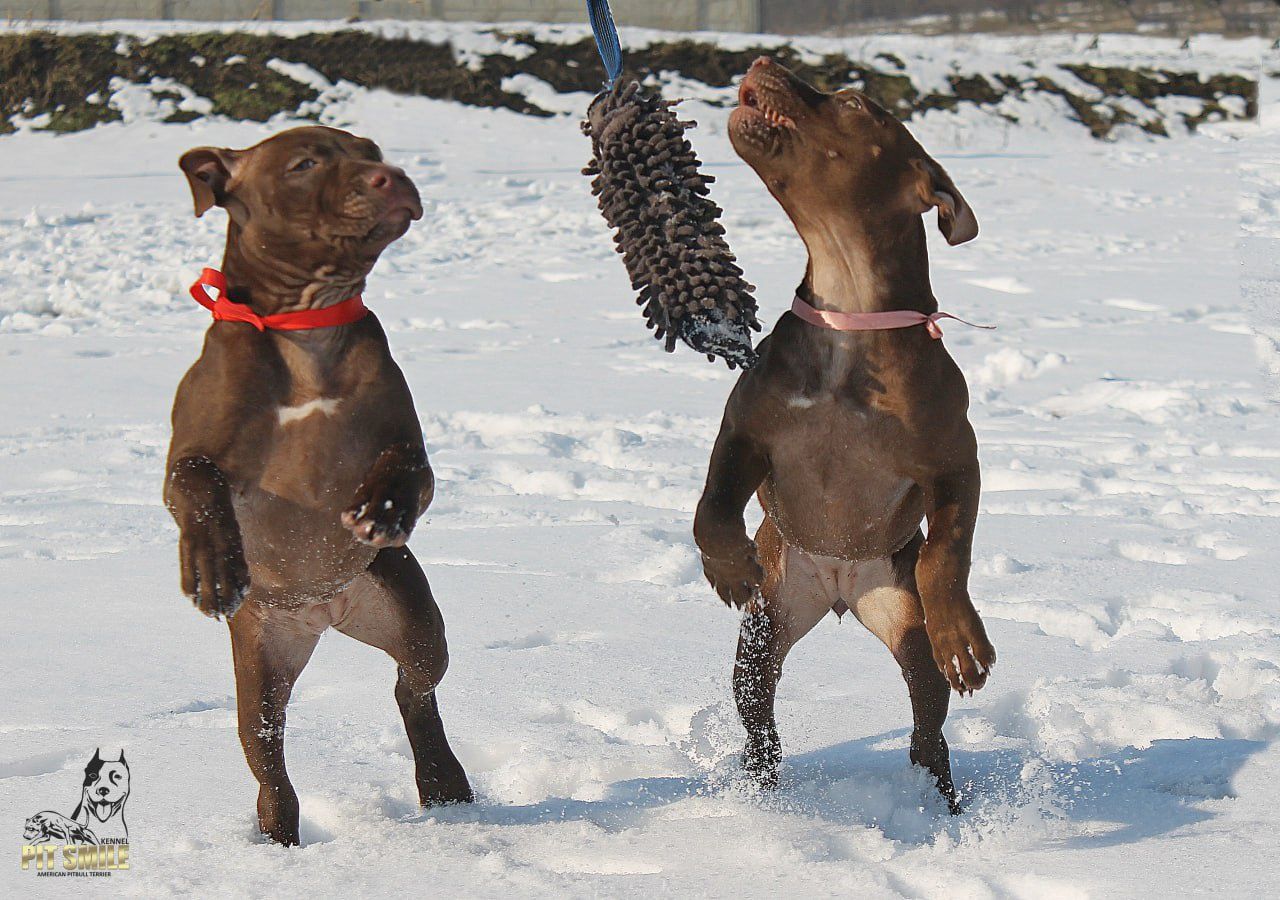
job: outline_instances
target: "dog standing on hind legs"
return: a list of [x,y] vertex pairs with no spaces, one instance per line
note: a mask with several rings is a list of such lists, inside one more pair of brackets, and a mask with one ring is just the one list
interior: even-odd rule
[[[285,714],[290,692],[328,626],[388,653],[399,665],[395,691],[414,756],[418,792],[423,806],[474,799],[466,775],[448,745],[434,694],[449,661],[442,618],[421,568],[404,544],[433,497],[434,481],[409,388],[389,352],[386,335],[360,299],[366,278],[381,252],[423,215],[418,192],[403,171],[386,164],[374,142],[328,127],[289,129],[244,151],[204,147],[188,151],[179,162],[190,184],[198,217],[216,204],[230,215],[222,272],[207,270],[192,293],[215,314],[201,355],[178,386],[164,498],[179,527],[182,590],[206,616],[227,617],[232,641],[240,737],[249,766],[259,784],[258,815],[261,832],[283,845],[299,843],[299,802],[284,765]],[[207,286],[222,294],[215,302],[204,291]]]
[[[742,374],[729,398],[693,528],[708,580],[726,604],[745,609],[733,677],[735,698],[747,735],[743,766],[763,788],[775,787],[782,753],[774,716],[775,695],[786,654],[830,611],[851,612],[893,653],[907,683],[914,719],[909,759],[929,771],[953,813],[959,810],[943,728],[951,690],[970,693],[983,687],[996,655],[966,589],[980,484],[975,436],[967,418],[968,392],[962,375],[939,339],[937,303],[930,288],[923,214],[936,208],[939,227],[950,245],[976,237],[977,219],[950,178],[895,118],[857,90],[822,93],[770,59],[761,57],[746,74],[728,129],[733,148],[757,173],[791,219],[809,252],[808,266],[793,306],[759,347],[760,362]],[[743,513],[752,495],[757,493],[766,515],[754,542],[747,535]]]

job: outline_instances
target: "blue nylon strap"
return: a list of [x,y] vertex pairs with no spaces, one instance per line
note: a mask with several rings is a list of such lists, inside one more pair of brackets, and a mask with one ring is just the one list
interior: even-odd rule
[[607,74],[607,86],[612,87],[622,70],[622,52],[618,35],[607,0],[587,0],[587,10],[597,46]]

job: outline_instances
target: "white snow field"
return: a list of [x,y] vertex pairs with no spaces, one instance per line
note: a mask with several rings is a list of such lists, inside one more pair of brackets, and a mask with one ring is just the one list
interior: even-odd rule
[[1240,168],[1244,184],[1241,196],[1241,223],[1239,251],[1242,275],[1242,298],[1256,333],[1256,348],[1260,363],[1268,376],[1271,399],[1280,400],[1280,71],[1280,58],[1273,52],[1264,62],[1264,77],[1260,83],[1260,100],[1266,112],[1257,127],[1242,135]]
[[[736,777],[741,734],[728,685],[737,621],[704,583],[689,528],[732,373],[682,348],[669,356],[649,337],[580,169],[589,151],[573,116],[545,119],[352,89],[326,108],[325,119],[374,138],[419,184],[429,212],[377,267],[365,299],[381,318],[416,396],[440,490],[412,541],[447,619],[452,663],[439,694],[448,733],[480,796],[474,807],[420,812],[387,657],[335,633],[323,638],[288,711],[288,763],[302,802],[304,847],[284,850],[257,837],[253,784],[237,739],[226,627],[199,616],[177,590],[176,529],[159,501],[172,391],[198,352],[208,316],[184,294],[200,267],[220,261],[222,212],[194,220],[176,157],[195,144],[248,145],[289,123],[159,125],[145,115],[65,137],[30,131],[0,138],[0,574],[7,615],[0,636],[0,806],[11,859],[0,867],[0,896],[62,895],[76,889],[140,896],[780,896],[1035,898],[1274,895],[1280,879],[1280,578],[1280,410],[1269,397],[1250,304],[1241,298],[1240,247],[1251,247],[1253,300],[1276,275],[1258,241],[1278,234],[1280,140],[1249,125],[1160,140],[1129,133],[1108,144],[1047,113],[1028,125],[935,114],[912,126],[965,191],[983,226],[979,240],[957,249],[933,242],[935,290],[944,309],[998,331],[945,325],[947,345],[968,374],[985,478],[972,590],[1001,656],[987,688],[953,704],[947,732],[967,811],[954,819],[907,760],[910,706],[894,660],[857,622],[830,617],[790,655],[778,714],[786,755],[782,789],[762,798]],[[132,770],[130,870],[87,884],[19,871],[17,845],[27,815],[75,805],[84,764],[99,746],[107,757],[124,748]],[[781,211],[724,139],[725,111],[691,101],[696,147],[718,180],[714,195],[769,323],[784,311],[804,267],[803,250]],[[1259,48],[1216,41],[1182,65],[1232,68]]]

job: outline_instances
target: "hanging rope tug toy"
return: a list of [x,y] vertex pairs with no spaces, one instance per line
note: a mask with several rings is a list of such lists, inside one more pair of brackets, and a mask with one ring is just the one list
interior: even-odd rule
[[621,80],[622,50],[607,0],[586,0],[596,43],[608,77],[604,89],[591,103],[581,129],[592,140],[593,158],[582,173],[593,177],[592,192],[607,223],[616,230],[614,239],[654,337],[665,340],[665,350],[673,352],[677,337],[713,362],[718,355],[731,367],[750,368],[757,360],[749,331],[760,331],[753,292],[724,239],[725,230],[718,220],[722,211],[710,198],[707,185],[715,179],[698,171],[700,163],[683,131],[696,123],[678,120],[672,110],[676,103],[645,92],[635,80]]

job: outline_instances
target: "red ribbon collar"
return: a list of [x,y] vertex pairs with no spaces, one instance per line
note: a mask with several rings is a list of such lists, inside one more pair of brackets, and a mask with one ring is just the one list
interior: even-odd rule
[[[365,317],[369,311],[359,295],[327,307],[260,316],[247,305],[234,302],[226,297],[227,282],[222,272],[211,268],[204,268],[199,278],[190,288],[191,297],[211,312],[215,321],[245,322],[260,330],[304,330],[339,326],[353,323]],[[212,299],[207,289],[212,289],[217,295]]]

